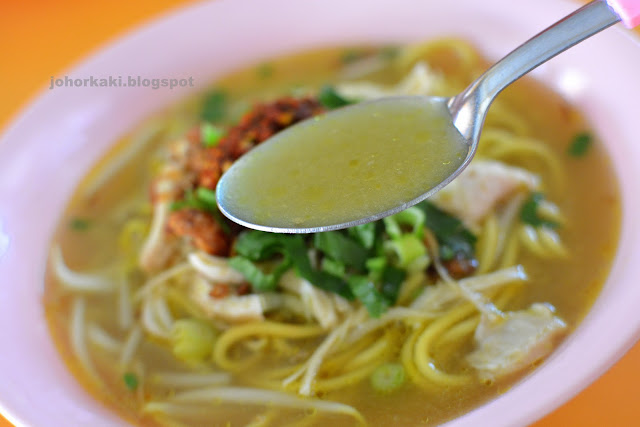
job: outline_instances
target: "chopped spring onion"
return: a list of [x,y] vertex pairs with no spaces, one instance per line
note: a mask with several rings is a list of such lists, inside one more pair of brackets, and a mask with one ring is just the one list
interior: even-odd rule
[[222,138],[224,134],[223,130],[209,123],[204,123],[200,128],[200,136],[202,144],[203,145],[208,148],[216,146]]
[[387,266],[387,258],[383,256],[376,257],[370,258],[366,261],[366,267],[369,273],[369,276],[372,280],[377,281],[381,280],[386,266]]
[[407,268],[413,261],[422,256],[426,255],[426,247],[422,240],[412,234],[404,234],[399,237],[385,243],[385,248],[388,252],[392,253],[397,260],[397,265],[402,268]]
[[369,250],[373,248],[376,242],[378,236],[377,229],[375,221],[374,223],[368,223],[354,226],[347,229],[349,236],[357,241],[361,245],[365,248]]
[[404,367],[398,363],[386,363],[377,367],[372,374],[370,379],[372,387],[377,391],[383,393],[389,393],[394,391],[401,387],[405,381],[406,377]]
[[592,135],[586,132],[581,132],[574,136],[572,141],[567,150],[568,154],[574,157],[581,157],[585,155],[588,151],[593,141]]
[[210,325],[204,321],[193,318],[186,318],[175,321],[172,327],[170,337],[171,344],[174,356],[180,360],[191,363],[201,362],[211,355],[215,341],[216,335],[214,331]]
[[137,377],[134,373],[128,372],[123,375],[123,380],[126,387],[131,391],[135,391],[139,384],[139,382]]
[[343,97],[336,91],[334,87],[330,86],[323,86],[318,95],[318,99],[320,103],[329,109],[333,109],[345,106],[353,103],[353,101],[348,100]]
[[553,228],[557,227],[559,223],[539,217],[538,208],[544,199],[544,195],[539,192],[533,192],[525,201],[522,206],[520,213],[521,221],[534,227],[540,227],[545,226]]
[[402,226],[411,226],[411,233],[421,238],[423,233],[425,220],[425,213],[419,208],[414,206],[409,208],[394,215],[384,218],[383,221],[385,225],[385,229],[387,233],[392,239],[400,237],[403,233]]

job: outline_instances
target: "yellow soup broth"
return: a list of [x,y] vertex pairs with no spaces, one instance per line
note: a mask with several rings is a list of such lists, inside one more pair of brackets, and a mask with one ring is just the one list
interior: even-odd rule
[[[475,373],[465,358],[475,347],[473,335],[481,316],[469,302],[449,306],[437,317],[401,316],[358,336],[358,326],[376,319],[356,299],[335,305],[336,323],[325,328],[309,309],[303,314],[281,309],[266,312],[260,321],[234,322],[205,315],[190,299],[199,275],[190,269],[191,240],[173,239],[180,244],[163,268],[150,273],[140,267],[140,253],[151,230],[156,202],[148,194],[167,157],[167,147],[198,125],[204,94],[158,115],[116,145],[77,187],[52,242],[51,268],[47,272],[44,304],[52,335],[68,367],[92,395],[127,420],[140,425],[246,426],[366,425],[375,426],[435,425],[459,416],[509,390],[512,385],[541,363],[540,359],[513,373],[488,380]],[[477,157],[528,170],[540,178],[539,191],[554,207],[547,206],[548,228],[527,228],[518,210],[506,231],[501,229],[505,200],[474,227],[476,268],[469,278],[520,266],[530,279],[484,293],[503,312],[523,310],[535,302],[552,304],[570,333],[585,316],[601,289],[615,255],[620,225],[620,200],[614,173],[605,151],[576,108],[539,83],[525,77],[500,95],[489,113]],[[236,72],[215,83],[215,90],[225,92],[227,108],[214,124],[222,130],[234,125],[255,102],[267,102],[282,96],[313,96],[323,84],[341,85],[360,80],[392,89],[417,63],[426,65],[434,77],[432,95],[451,96],[483,72],[486,64],[467,43],[457,40],[441,40],[403,48],[331,48],[281,58]],[[322,152],[344,153],[344,170],[358,169],[363,159],[350,160],[363,149],[378,150],[364,141],[349,154],[341,144],[350,137],[346,132],[333,140],[316,138],[307,163],[292,163],[284,152],[271,164],[290,176],[279,185],[265,181],[234,196],[248,200],[255,196],[252,218],[260,221],[260,207],[277,199],[277,220],[304,225],[305,217],[320,213],[330,222],[352,218],[341,214],[366,205],[371,195],[358,191],[357,180],[324,168]],[[365,166],[359,172],[387,190],[383,199],[395,204],[392,179],[401,187],[408,181],[420,180],[433,159],[464,158],[466,152],[460,144],[448,147],[427,143],[410,163],[398,162],[397,176],[385,166],[396,154],[383,149],[370,154],[376,157],[375,171]],[[441,280],[433,269],[436,256],[427,238],[424,272],[407,271],[406,276],[418,279],[403,283],[396,301],[382,310],[409,309],[413,301]],[[173,345],[176,322],[186,318],[208,346],[197,361],[184,362]],[[318,194],[288,195],[288,180],[309,179],[319,186],[344,185],[348,200],[325,200]],[[105,278],[105,287],[82,292],[64,284],[54,261],[62,254],[66,266],[76,273]],[[383,393],[372,386],[372,374],[385,363],[403,367],[404,382],[397,388]],[[389,116],[400,115],[422,128],[406,131],[427,141],[434,136],[433,122],[414,120],[421,112],[408,105],[409,111],[385,111]],[[387,128],[402,124],[402,117],[378,122],[357,116],[353,126],[371,126],[372,142]],[[427,330],[433,332],[425,357],[442,375],[438,380],[422,374],[419,352]],[[574,136],[587,132],[593,140],[585,153],[571,154]],[[113,175],[108,172],[132,144],[144,144]],[[434,169],[436,182],[458,167],[453,163]],[[544,236],[556,236],[563,251],[546,250]],[[354,77],[354,65],[363,58],[375,66]],[[162,332],[150,333],[145,318],[148,309]],[[331,350],[319,357],[314,375],[312,356],[325,346]],[[353,409],[319,407],[313,402],[333,402]],[[433,182],[417,181],[409,199]],[[258,265],[267,273],[278,266],[273,260]],[[189,374],[176,383],[168,373]],[[389,129],[389,139],[407,129]],[[247,174],[261,174],[247,163]],[[201,397],[184,394],[205,389]],[[402,156],[416,148],[408,143]],[[338,297],[331,294],[326,300],[334,304]],[[254,390],[278,394],[261,396]],[[539,233],[534,241],[527,230]],[[401,233],[410,233],[403,224]]]

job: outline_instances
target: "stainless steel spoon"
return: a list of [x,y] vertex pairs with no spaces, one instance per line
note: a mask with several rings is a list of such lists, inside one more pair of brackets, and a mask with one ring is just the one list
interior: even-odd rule
[[[361,215],[327,223],[326,217],[312,215],[302,225],[293,221],[284,224],[266,213],[259,222],[254,215],[248,215],[252,201],[249,196],[239,203],[232,197],[246,178],[240,172],[244,162],[237,162],[219,181],[217,189],[217,202],[222,213],[234,221],[244,226],[265,231],[285,233],[306,233],[327,231],[349,227],[377,220],[405,209],[429,197],[441,189],[462,172],[475,155],[486,114],[495,97],[510,84],[538,66],[572,46],[622,20],[629,27],[635,26],[640,18],[638,0],[596,0],[579,9],[526,42],[495,64],[460,94],[451,98],[426,98],[429,103],[440,104],[444,110],[449,112],[451,121],[464,140],[468,148],[466,155],[459,167],[439,182],[429,188],[421,189],[422,193],[388,207],[384,205],[377,211],[368,211]],[[332,117],[356,112],[360,109],[369,109],[373,111],[383,103],[396,102],[401,103],[417,97],[401,97],[363,103],[339,109],[327,114]],[[305,126],[304,122],[286,130],[289,136],[295,135],[297,131]],[[270,149],[271,139],[258,147],[262,153]],[[341,188],[327,189],[339,194]],[[251,167],[259,167],[261,162],[254,162]],[[242,158],[252,156],[256,148]],[[269,210],[268,204],[259,208]],[[325,131],[332,130],[328,124]],[[323,126],[322,122],[313,126]]]

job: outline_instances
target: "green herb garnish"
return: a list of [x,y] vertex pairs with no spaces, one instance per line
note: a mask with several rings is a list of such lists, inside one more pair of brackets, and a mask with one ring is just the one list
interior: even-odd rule
[[204,147],[210,148],[215,146],[219,143],[225,133],[219,128],[209,123],[204,123],[200,129],[201,142]]
[[382,278],[382,284],[380,289],[383,296],[389,301],[389,305],[395,304],[402,284],[407,276],[406,271],[389,265],[386,265],[383,271]]
[[397,46],[386,46],[382,48],[381,48],[379,53],[382,58],[386,60],[392,60],[396,58],[399,54],[401,49]]
[[365,306],[371,317],[377,318],[387,310],[391,304],[389,300],[379,291],[374,282],[372,282],[367,276],[353,276],[348,279],[349,287],[358,300]]
[[229,234],[231,230],[229,226],[217,207],[215,191],[204,187],[198,187],[195,191],[189,190],[185,192],[183,199],[172,202],[170,206],[170,211],[177,211],[183,209],[195,209],[204,211],[210,213],[216,220],[218,224],[225,233]]
[[339,94],[337,92],[334,87],[326,85],[322,87],[318,94],[318,99],[321,104],[329,109],[333,109],[352,104],[354,102],[346,99]]
[[340,295],[351,301],[354,297],[346,282],[341,278],[322,270],[316,270],[312,266],[307,253],[307,247],[302,237],[298,235],[283,235],[252,230],[241,233],[235,243],[235,249],[238,255],[254,262],[267,260],[278,255],[289,259],[297,274],[318,288]]
[[88,219],[78,217],[71,219],[69,222],[69,226],[72,230],[77,231],[84,231],[88,229],[90,227],[91,223]]
[[361,245],[366,249],[369,250],[373,248],[375,244],[378,237],[377,227],[375,222],[353,226],[347,229],[349,236],[357,241]]
[[444,260],[452,260],[456,255],[468,259],[474,258],[474,247],[477,239],[475,235],[468,230],[459,219],[444,212],[428,201],[416,205],[426,214],[425,223],[428,228],[433,232],[440,246],[439,253],[440,257]]
[[134,391],[138,388],[139,382],[137,376],[133,373],[128,372],[123,375],[123,380],[125,384],[125,385],[130,391]]
[[568,154],[574,157],[582,157],[587,153],[593,142],[593,138],[592,135],[586,132],[582,132],[574,136],[574,137],[568,149]]
[[269,273],[265,272],[249,259],[241,256],[237,256],[229,259],[229,265],[234,269],[242,274],[252,286],[252,289],[257,292],[262,292],[275,290],[280,277],[292,266],[289,257],[285,256],[283,260]]
[[256,71],[258,76],[263,79],[264,79],[268,78],[272,76],[274,72],[274,68],[272,64],[268,63],[263,63],[258,67]]
[[352,267],[359,271],[364,271],[367,257],[367,249],[341,232],[335,231],[319,233],[314,234],[314,247],[319,250],[332,259],[341,263],[347,266]]
[[404,384],[406,377],[405,371],[403,365],[398,363],[384,363],[376,368],[373,372],[370,379],[372,387],[377,391],[383,393],[389,393],[394,391]]
[[366,56],[365,52],[359,49],[346,49],[342,54],[340,58],[340,59],[343,64],[348,64],[353,62]]
[[557,227],[558,223],[539,217],[538,211],[539,205],[544,201],[544,195],[539,192],[533,192],[524,202],[521,209],[520,214],[521,221],[526,224],[536,227],[546,226],[553,228]]
[[205,96],[202,106],[200,117],[204,121],[215,123],[220,121],[225,118],[227,106],[227,96],[225,92],[219,89],[217,89],[210,92]]

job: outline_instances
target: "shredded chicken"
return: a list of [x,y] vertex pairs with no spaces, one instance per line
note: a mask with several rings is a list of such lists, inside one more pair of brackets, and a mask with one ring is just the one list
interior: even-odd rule
[[215,283],[223,283],[236,285],[240,285],[247,282],[243,275],[229,266],[228,258],[211,256],[205,253],[199,252],[195,252],[188,255],[188,261],[194,268],[197,271],[211,281]]
[[192,178],[185,168],[185,162],[189,143],[185,140],[179,140],[170,145],[170,155],[168,161],[164,166],[158,177],[152,182],[150,190],[150,197],[153,207],[153,216],[150,232],[142,248],[139,264],[142,270],[149,273],[158,271],[167,266],[172,256],[176,251],[178,242],[174,237],[166,232],[166,227],[171,214],[170,205],[190,184]]
[[298,277],[293,271],[289,271],[280,278],[280,286],[284,289],[298,296],[305,308],[305,314],[312,316],[324,329],[330,329],[334,327],[339,323],[342,318],[339,316],[353,311],[353,307],[343,298],[335,294],[331,294],[316,287],[304,279]]
[[466,358],[469,362],[479,373],[482,378],[491,379],[519,371],[533,364],[543,358],[553,350],[556,338],[566,330],[566,323],[554,314],[554,308],[547,304],[536,303],[526,310],[506,313],[503,318],[491,320],[484,316],[475,333],[477,348]]
[[424,62],[418,62],[404,79],[394,86],[387,87],[365,81],[361,82],[348,82],[337,85],[337,89],[340,94],[348,99],[369,100],[392,96],[405,95],[428,95],[432,93],[433,87],[437,85],[440,77],[431,71]]
[[479,224],[496,205],[519,189],[525,189],[532,190],[538,188],[540,180],[538,176],[524,169],[507,165],[498,161],[490,160],[475,160],[453,181],[443,189],[430,198],[438,207],[459,218],[472,230],[478,230]]
[[150,232],[143,246],[140,256],[139,264],[142,270],[149,273],[161,270],[168,262],[174,252],[175,243],[171,237],[166,234],[165,228],[169,215],[170,211],[168,202],[159,202],[154,204],[153,211],[153,217]]
[[[458,281],[458,285],[468,289],[473,292],[481,292],[501,287],[511,283],[528,281],[528,277],[522,266],[518,265],[482,275],[466,278]],[[411,303],[410,308],[418,310],[424,310],[430,312],[436,312],[447,309],[453,303],[459,302],[462,298],[460,294],[456,289],[445,282],[440,282],[434,285],[426,287],[424,291]]]

